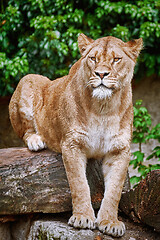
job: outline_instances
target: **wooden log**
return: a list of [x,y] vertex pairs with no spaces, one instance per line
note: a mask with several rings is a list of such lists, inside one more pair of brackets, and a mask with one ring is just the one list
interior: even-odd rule
[[133,220],[136,222],[142,222],[152,227],[157,231],[160,232],[160,170],[154,170],[149,173],[145,179],[141,181],[135,189],[131,189],[131,190],[123,194],[121,198],[120,205],[121,210]]
[[[8,149],[0,149],[0,215],[13,214],[19,214],[39,212],[48,213],[54,213],[68,211],[72,210],[71,199],[71,195],[65,171],[62,160],[61,154],[46,150],[38,152],[31,152],[26,148],[10,148]],[[99,207],[103,194],[103,179],[101,171],[101,161],[88,160],[87,175],[91,190],[92,202],[94,207]]]

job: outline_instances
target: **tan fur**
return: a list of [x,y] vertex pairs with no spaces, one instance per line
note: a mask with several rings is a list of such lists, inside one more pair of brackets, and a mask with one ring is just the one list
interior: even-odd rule
[[[73,211],[73,216],[69,219],[69,224],[75,227],[95,229],[95,220],[99,229],[105,233],[115,236],[122,236],[126,230],[124,224],[117,219],[118,206],[124,181],[130,158],[130,145],[132,130],[132,122],[133,118],[132,101],[131,81],[136,60],[142,47],[142,39],[137,40],[125,43],[119,39],[112,37],[106,37],[98,39],[95,41],[80,33],[78,41],[79,46],[82,57],[72,67],[68,76],[52,81],[45,77],[33,74],[25,76],[19,83],[16,90],[13,95],[9,107],[10,117],[13,127],[16,132],[25,142],[30,150],[36,151],[48,147],[54,151],[61,152],[63,159],[72,195]],[[103,159],[103,168],[105,187],[104,197],[96,221],[95,216],[91,203],[90,191],[86,177],[86,164],[88,158],[99,158]]]

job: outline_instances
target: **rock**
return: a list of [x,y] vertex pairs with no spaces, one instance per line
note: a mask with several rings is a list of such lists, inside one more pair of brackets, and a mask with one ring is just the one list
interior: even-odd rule
[[66,239],[73,240],[93,240],[95,236],[95,234],[92,230],[86,229],[87,230],[81,229],[82,230],[74,229],[66,224],[59,221],[35,221],[32,226],[27,240],[38,239],[55,239],[68,240]]
[[61,212],[71,210],[71,197],[68,184],[60,154],[57,154],[48,150],[41,152],[35,153],[30,151],[26,148],[11,148],[7,149],[0,149],[0,174],[1,178],[0,185],[0,215],[13,214],[21,214],[33,212]]
[[120,203],[120,209],[133,220],[136,222],[142,222],[152,227],[157,231],[160,232],[160,170],[155,170],[148,173],[148,174],[146,178],[140,182],[136,188],[129,191],[123,194],[122,195]]
[[[34,213],[32,212],[54,213],[68,211],[72,210],[71,197],[70,191],[61,155],[57,153],[47,150],[39,152],[31,152],[26,148],[11,148],[7,149],[0,149],[0,215]],[[87,172],[88,180],[90,185],[93,205],[99,207],[103,194],[103,179],[101,171],[101,162],[99,161],[90,160],[88,163]]]
[[[16,222],[11,222],[10,224],[6,223],[9,227],[11,239],[7,238],[3,238],[0,234],[0,240],[40,240],[53,240],[58,239],[62,240],[66,239],[70,240],[74,239],[75,240],[114,240],[115,238],[102,233],[97,230],[81,229],[76,229],[72,227],[68,226],[67,222],[69,217],[71,216],[71,212],[66,213],[56,214],[37,214],[33,216],[19,216]],[[120,220],[124,222],[126,226],[126,231],[125,235],[120,240],[142,240],[146,239],[151,240],[159,240],[159,233],[157,233],[152,230],[138,224],[138,225],[134,223],[130,220],[120,216]]]
[[[38,152],[31,152],[26,148],[9,148],[7,149],[0,149],[0,215],[7,215],[33,213],[33,212],[54,213],[68,211],[72,211],[71,196],[70,191],[63,163],[61,154],[56,153],[49,150],[46,150]],[[87,165],[87,176],[90,187],[92,203],[94,208],[99,208],[103,196],[104,188],[103,178],[101,168],[101,161],[90,159]],[[127,178],[124,190],[128,189],[128,182]]]
[[11,239],[10,228],[10,223],[1,223],[0,221],[0,240],[13,240]]
[[[40,212],[45,213],[53,213],[70,211],[72,210],[71,197],[70,191],[61,155],[57,153],[47,150],[39,152],[31,152],[26,148],[9,148],[9,149],[0,149],[0,222],[14,221],[16,219],[15,214],[21,214],[36,213]],[[129,182],[126,178],[126,182],[120,203],[121,210],[135,221],[138,222],[142,221],[150,226],[154,227],[156,231],[160,231],[160,170],[155,170],[148,174],[146,178],[133,190],[129,190]],[[101,161],[89,160],[87,168],[87,176],[91,191],[91,195],[92,203],[95,208],[99,208],[103,195],[104,187],[101,169]]]
[[[13,221],[11,225],[10,223],[10,230],[12,238],[12,240],[28,240],[28,236],[30,232],[30,229],[32,224],[31,220],[33,219],[29,216],[24,216],[26,215],[22,216],[21,216],[20,220],[18,220],[14,222]],[[35,239],[37,238],[32,238],[32,240]],[[7,240],[6,238],[5,240]]]
[[[71,197],[70,191],[63,163],[61,154],[56,153],[49,150],[46,150],[38,152],[32,152],[25,148],[16,148],[0,149],[0,215],[10,215],[32,213],[36,212],[51,213],[63,212],[72,210]],[[94,208],[99,208],[102,198],[103,198],[104,188],[103,178],[101,168],[101,161],[90,159],[87,165],[87,176],[90,187],[92,203]],[[127,177],[124,187],[124,192],[128,190],[129,186],[129,181]]]

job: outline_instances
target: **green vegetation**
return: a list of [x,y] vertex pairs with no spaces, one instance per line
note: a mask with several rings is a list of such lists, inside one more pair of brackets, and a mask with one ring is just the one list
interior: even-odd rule
[[149,172],[156,169],[160,169],[160,164],[147,164],[149,165],[144,164],[144,160],[146,159],[147,161],[153,158],[158,158],[156,159],[160,161],[160,146],[155,147],[152,151],[152,152],[149,156],[145,156],[142,149],[142,144],[144,144],[151,139],[156,139],[160,144],[160,123],[158,124],[154,127],[151,126],[152,122],[151,121],[151,117],[148,112],[146,108],[142,106],[142,101],[141,100],[137,101],[134,107],[134,119],[133,126],[134,124],[133,139],[133,143],[137,143],[139,147],[139,150],[133,153],[134,158],[130,161],[130,165],[133,165],[133,168],[138,170],[139,175],[141,176],[132,176],[130,180],[132,184],[136,184],[137,183],[144,178],[147,174]]
[[[67,240],[68,238],[63,232],[63,230],[60,234],[60,232],[56,234],[50,234],[49,230],[46,228],[46,229],[41,225],[38,229],[36,235],[33,240],[58,240],[62,239]],[[32,237],[33,239],[33,236]]]
[[52,240],[55,238],[51,238],[50,233],[49,235],[49,231],[48,233],[45,229],[44,230],[42,226],[40,226],[37,231],[37,233],[34,239],[32,240],[36,239],[34,240]]
[[129,1],[87,0],[56,0],[52,1],[48,0],[23,0],[25,1],[11,0],[6,1],[1,0],[0,27],[0,96],[12,94],[20,78],[27,73],[37,73],[47,76],[51,79],[67,74],[70,66],[80,57],[77,42],[77,35],[82,32],[94,39],[104,36],[111,35],[118,37],[125,41],[141,37],[143,38],[145,47],[140,57],[135,71],[136,77],[140,77],[145,74],[150,75],[154,73],[160,75],[160,67],[159,69],[160,59],[159,47],[160,41],[160,0]]

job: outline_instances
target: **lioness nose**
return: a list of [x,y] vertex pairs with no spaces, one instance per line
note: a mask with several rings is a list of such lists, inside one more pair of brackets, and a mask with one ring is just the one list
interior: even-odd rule
[[104,73],[100,72],[96,72],[94,73],[102,79],[106,76],[110,75],[109,74],[109,72],[102,72]]

